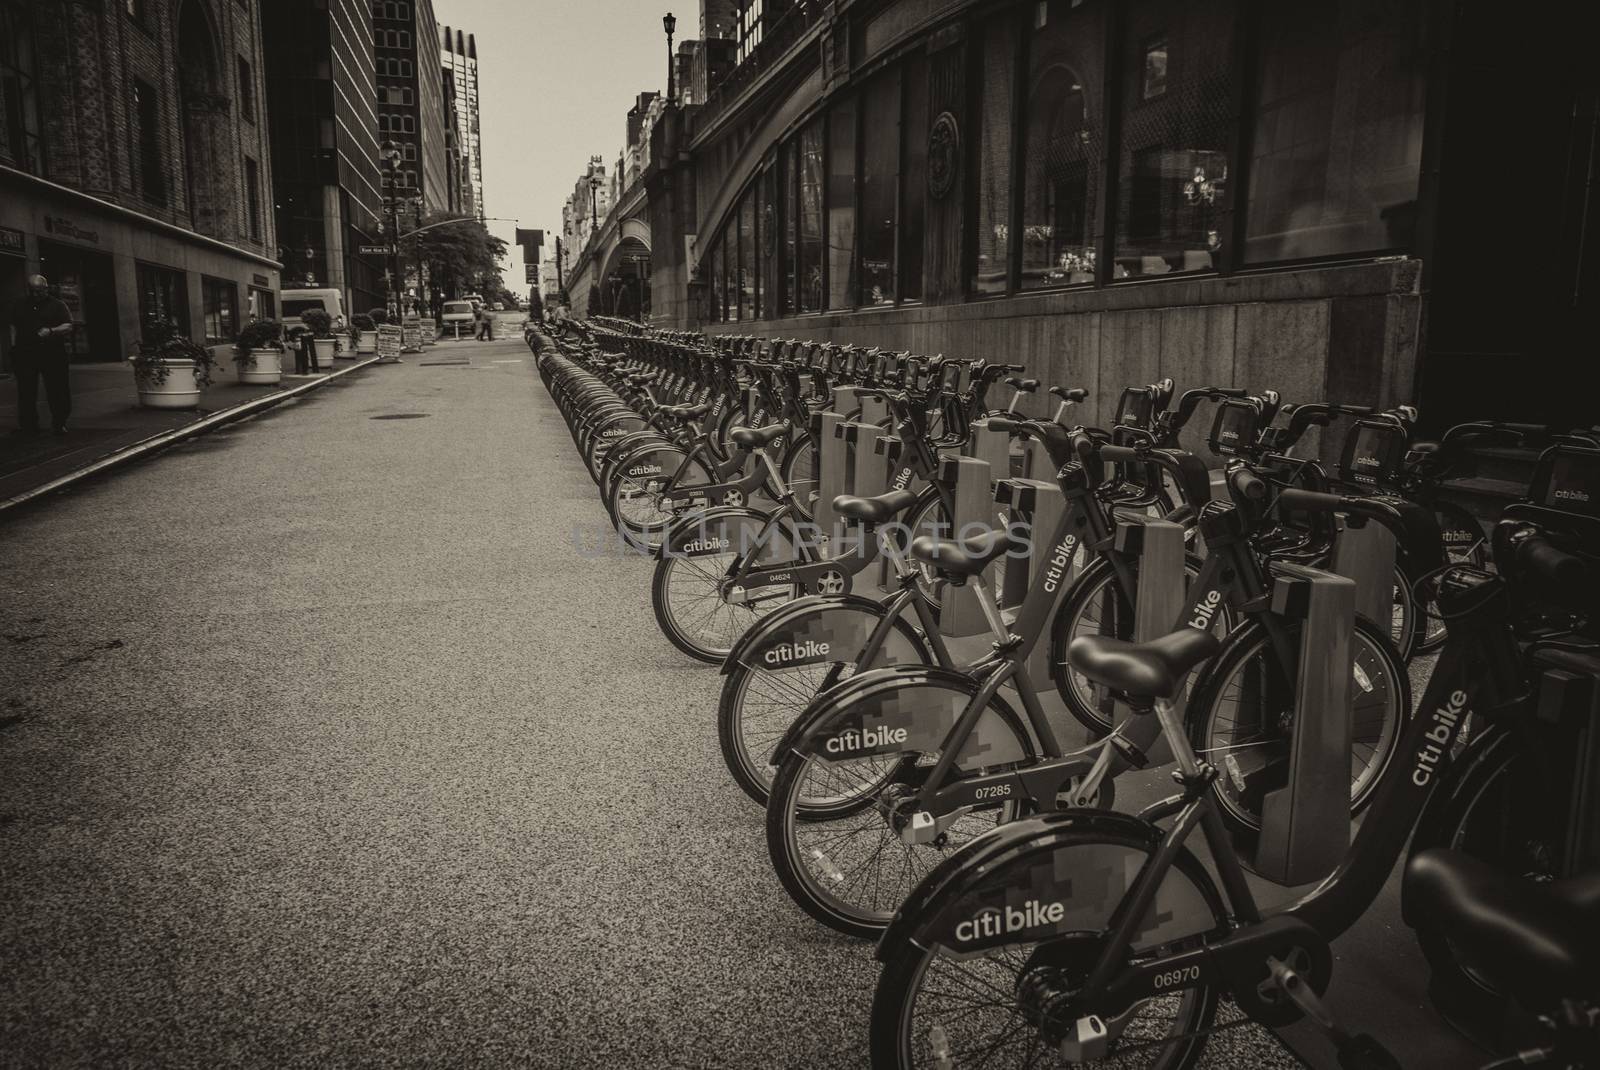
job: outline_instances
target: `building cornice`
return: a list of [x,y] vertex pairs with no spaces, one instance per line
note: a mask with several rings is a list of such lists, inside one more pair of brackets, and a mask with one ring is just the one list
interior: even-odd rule
[[244,258],[277,270],[282,270],[282,264],[263,255],[227,243],[112,202],[30,174],[5,165],[0,165],[0,178],[8,179],[77,201],[96,210],[132,220],[198,245]]

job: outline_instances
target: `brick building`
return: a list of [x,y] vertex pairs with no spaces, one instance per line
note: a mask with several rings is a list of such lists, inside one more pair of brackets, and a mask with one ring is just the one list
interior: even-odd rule
[[[160,320],[175,322],[199,342],[230,342],[249,314],[273,315],[280,281],[272,207],[271,164],[264,110],[258,0],[119,0],[98,4],[48,0],[0,0],[0,302],[21,294],[27,274],[41,271],[58,287],[78,326],[70,346],[76,361],[121,361]],[[0,363],[7,341],[0,336]]]

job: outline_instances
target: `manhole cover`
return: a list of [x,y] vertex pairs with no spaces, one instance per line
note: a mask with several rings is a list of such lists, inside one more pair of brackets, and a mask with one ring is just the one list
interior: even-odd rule
[[430,414],[424,413],[397,413],[395,414],[387,414],[370,417],[370,419],[377,420],[401,420],[427,418]]

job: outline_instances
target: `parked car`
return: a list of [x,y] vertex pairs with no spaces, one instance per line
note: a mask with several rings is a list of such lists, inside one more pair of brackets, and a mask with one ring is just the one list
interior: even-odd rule
[[465,326],[470,334],[474,328],[474,307],[471,301],[466,299],[458,299],[444,302],[439,324],[441,331],[449,331],[458,329],[455,325]]

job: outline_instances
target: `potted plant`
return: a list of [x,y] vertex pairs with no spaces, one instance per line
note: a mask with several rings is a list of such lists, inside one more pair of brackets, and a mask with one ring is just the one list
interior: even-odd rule
[[316,362],[319,368],[325,364],[331,369],[337,343],[332,328],[332,318],[325,310],[318,308],[310,308],[301,314],[301,320],[312,333]]
[[371,315],[363,313],[354,313],[352,317],[349,333],[357,355],[369,355],[377,352],[377,324]]
[[389,316],[387,307],[378,306],[372,309],[369,313],[370,317],[376,325],[387,325]]
[[235,360],[240,384],[271,385],[281,382],[283,348],[281,323],[271,319],[261,319],[248,324],[240,333],[235,344]]
[[216,362],[210,350],[197,344],[170,325],[165,325],[153,341],[141,342],[129,360],[133,367],[140,403],[146,407],[165,409],[194,408],[198,403],[203,389],[211,384],[211,378]]

